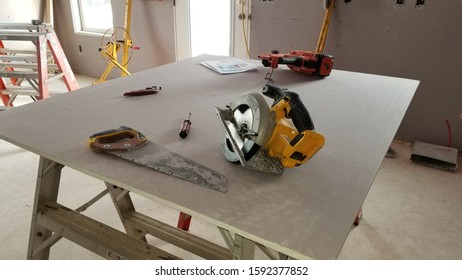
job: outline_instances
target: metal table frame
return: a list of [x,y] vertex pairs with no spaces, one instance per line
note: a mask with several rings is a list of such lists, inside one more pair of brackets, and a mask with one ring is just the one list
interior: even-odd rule
[[[254,259],[255,244],[271,259],[288,259],[287,255],[280,253],[277,257],[269,249],[238,234],[233,237],[229,231],[222,228],[217,227],[226,242],[227,248],[221,246],[183,230],[154,219],[136,211],[129,191],[106,182],[106,189],[91,200],[74,210],[68,208],[57,202],[61,173],[63,165],[43,157],[40,157],[30,234],[27,257],[29,259],[48,259],[51,247],[63,237],[107,259],[178,259],[178,257],[157,248],[147,243],[146,234],[151,235],[206,259]],[[109,192],[109,194],[126,232],[126,234],[86,216],[81,213]]]

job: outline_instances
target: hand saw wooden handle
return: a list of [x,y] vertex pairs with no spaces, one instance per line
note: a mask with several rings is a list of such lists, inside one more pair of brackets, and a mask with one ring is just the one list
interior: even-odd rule
[[91,149],[95,152],[99,153],[122,152],[131,150],[139,148],[148,142],[148,140],[146,136],[140,132],[125,126],[121,126],[116,129],[112,129],[96,133],[92,135],[88,138],[88,143]]

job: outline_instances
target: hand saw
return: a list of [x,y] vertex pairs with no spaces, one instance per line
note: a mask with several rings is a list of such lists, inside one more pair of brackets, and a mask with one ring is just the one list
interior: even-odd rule
[[110,154],[149,168],[156,170],[199,185],[208,188],[222,192],[227,192],[227,177],[196,162],[175,153],[161,146],[149,141],[145,135],[140,132],[126,126],[122,126],[117,129],[108,130],[93,134],[88,139],[88,143],[90,147],[94,152],[99,153]]

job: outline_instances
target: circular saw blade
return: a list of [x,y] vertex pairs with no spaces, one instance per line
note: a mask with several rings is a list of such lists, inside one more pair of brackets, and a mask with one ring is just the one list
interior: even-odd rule
[[253,113],[249,106],[243,105],[239,105],[234,112],[234,119],[237,126],[239,130],[247,129],[253,127]]
[[227,122],[229,130],[231,133],[225,137],[223,145],[223,152],[227,160],[234,163],[240,163],[239,157],[233,148],[228,137],[233,137],[237,145],[242,151],[244,155],[245,161],[249,160],[259,152],[261,147],[263,147],[271,136],[274,128],[274,122],[270,113],[269,107],[262,95],[257,93],[248,93],[239,97],[230,107],[233,111],[233,118]]

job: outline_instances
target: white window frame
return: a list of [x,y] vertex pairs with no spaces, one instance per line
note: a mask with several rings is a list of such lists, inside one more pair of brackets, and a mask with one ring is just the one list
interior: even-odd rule
[[[83,12],[81,7],[82,7],[81,0],[70,0],[74,30],[75,33],[94,34],[106,34],[104,33],[108,30],[107,29],[103,29],[87,27],[85,26]],[[113,25],[113,19],[112,17],[112,21],[111,28]],[[112,0],[111,2],[110,0],[111,4],[112,6]]]
[[[231,8],[231,21],[230,56],[243,58],[247,58],[247,51],[244,38],[244,30],[248,43],[249,41],[250,27],[250,21],[248,15],[250,14],[251,6],[251,0],[239,0],[237,1],[231,1],[235,3]],[[190,17],[190,0],[176,0],[174,8],[175,31],[176,61],[191,57],[191,40]],[[240,16],[242,9],[242,3],[244,3],[244,12],[246,15],[244,21],[244,28],[242,26],[242,21],[237,18]]]
[[177,61],[187,58],[191,57],[191,44],[190,9],[190,0],[176,0],[174,6],[174,19],[175,41],[175,53]]

